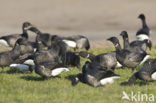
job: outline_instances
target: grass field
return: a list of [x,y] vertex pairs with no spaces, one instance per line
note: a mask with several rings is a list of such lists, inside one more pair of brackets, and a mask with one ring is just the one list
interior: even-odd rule
[[[156,82],[152,82],[146,85],[139,85],[143,83],[141,82],[143,81],[138,81],[138,83],[134,85],[130,86],[122,86],[119,84],[128,80],[128,79],[132,74],[131,69],[126,68],[120,69],[116,69],[115,72],[116,73],[122,76],[121,77],[120,79],[116,80],[114,84],[95,88],[82,83],[80,83],[76,86],[72,88],[71,82],[71,78],[75,75],[80,72],[77,68],[69,68],[71,72],[66,72],[61,74],[59,77],[53,78],[47,80],[43,80],[40,76],[34,73],[28,73],[10,72],[9,68],[5,68],[4,72],[0,72],[0,103],[129,103],[130,101],[125,100],[121,100],[122,94],[123,96],[122,91],[124,91],[129,94],[132,91],[136,93],[141,92],[139,93],[154,94],[155,96],[155,102],[156,100]],[[107,52],[113,50],[108,48],[104,49],[91,49],[90,52],[97,54]],[[147,52],[153,56],[150,57],[155,58],[156,56],[156,47],[153,47],[152,50]],[[85,59],[81,59],[81,64],[83,65],[86,60]],[[136,68],[139,69],[140,67]]]

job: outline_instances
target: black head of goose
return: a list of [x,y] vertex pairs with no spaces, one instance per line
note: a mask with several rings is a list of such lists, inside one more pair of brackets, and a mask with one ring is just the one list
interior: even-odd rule
[[150,30],[146,23],[146,19],[144,14],[140,14],[138,17],[140,20],[141,18],[142,24],[142,28],[137,31],[136,36],[138,40],[150,39],[149,38],[150,34]]
[[32,26],[32,24],[28,22],[24,22],[22,27],[23,33],[21,34],[14,34],[0,37],[0,44],[4,45],[5,46],[13,47],[15,43],[17,40],[17,39],[22,38],[28,39],[27,29],[28,31]]
[[152,43],[151,40],[147,39],[145,39],[142,41],[139,40],[133,41],[130,43],[131,48],[132,47],[138,46],[141,47],[145,52],[148,47],[150,51],[152,47]]
[[116,52],[113,51],[113,52],[104,53],[96,55],[95,55],[91,53],[89,53],[85,51],[81,51],[80,53],[79,51],[79,54],[81,57],[90,59],[92,62],[96,62],[100,64],[101,66],[106,68],[109,69],[113,69],[114,70],[116,68],[122,67],[122,65],[117,61],[116,56]]
[[132,75],[129,80],[128,83],[130,85],[135,83],[137,79],[142,80],[147,82],[156,81],[156,59],[149,59],[149,60],[145,62],[142,68],[137,72]]
[[12,50],[10,51],[0,53],[0,67],[2,67],[2,68],[6,66],[8,66],[14,62],[20,55],[21,53],[21,49],[19,43],[20,40],[18,39],[15,44]]
[[[102,67],[100,67],[100,65],[96,64],[96,65],[92,65],[92,63],[86,62],[86,64],[84,65],[84,67],[83,67],[83,72],[82,73],[77,75],[72,81],[72,85],[75,86],[80,81],[84,83],[88,84],[94,87],[97,87],[97,86],[102,86],[107,84],[112,84],[116,78],[117,79],[121,77],[118,75],[114,73],[112,71],[107,71],[107,70],[102,69]],[[88,66],[88,65],[92,65],[92,66]],[[94,62],[93,64],[95,64]],[[85,65],[87,65],[86,67]],[[100,67],[100,68],[99,68]],[[85,72],[84,72],[85,71]]]
[[72,35],[74,36],[63,37],[63,41],[70,47],[76,49],[74,50],[78,49],[82,49],[85,48],[87,50],[91,49],[90,48],[90,44],[88,38],[84,36],[80,35]]
[[79,53],[73,52],[65,52],[61,57],[62,62],[65,66],[69,67],[67,66],[75,67],[75,66],[79,69],[81,69],[80,58],[78,54]]
[[123,39],[124,49],[128,49],[128,50],[140,53],[146,52],[139,46],[137,46],[135,45],[131,46],[129,43],[129,39],[128,34],[126,31],[122,31],[120,35],[124,38]]
[[35,72],[44,78],[48,78],[57,76],[62,72],[66,71],[67,72],[70,70],[64,66],[64,65],[59,63],[55,61],[44,61],[46,62],[42,62],[36,65],[35,68]]
[[149,55],[148,56],[145,52],[141,53],[136,52],[125,49],[121,49],[121,47],[119,43],[119,41],[116,37],[112,37],[107,40],[111,41],[113,43],[116,49],[116,57],[118,62],[122,65],[126,67],[132,68],[132,71],[134,71],[134,70],[140,63],[144,62],[144,59],[147,55],[147,59]]

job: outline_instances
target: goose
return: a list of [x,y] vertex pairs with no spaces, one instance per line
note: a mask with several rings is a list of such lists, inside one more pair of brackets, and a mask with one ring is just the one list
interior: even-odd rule
[[147,39],[142,40],[144,41],[136,40],[131,42],[130,45],[131,47],[135,47],[136,46],[141,47],[145,52],[148,47],[150,51],[152,47],[152,43],[151,40]]
[[27,53],[34,53],[35,52],[37,47],[37,43],[35,42],[31,42],[25,39],[21,38],[19,41],[19,42],[21,49],[21,55],[23,55]]
[[8,66],[13,63],[16,59],[18,59],[21,53],[21,49],[19,43],[20,39],[18,39],[15,44],[15,45],[11,51],[4,52],[0,53],[0,66],[2,69],[2,71],[4,67]]
[[137,79],[142,80],[147,82],[156,81],[156,59],[149,59],[149,60],[145,62],[142,68],[132,75],[128,81],[129,86],[130,85],[135,83]]
[[32,26],[32,24],[28,22],[24,22],[22,27],[23,33],[21,34],[13,34],[5,36],[0,37],[0,44],[5,45],[3,46],[13,47],[15,43],[17,40],[17,39],[22,38],[28,39],[27,29],[28,31]]
[[56,37],[57,36],[58,39],[58,36],[56,35],[50,35],[52,34],[46,33],[42,33],[38,28],[33,26],[33,28],[32,26],[29,30],[37,34],[36,38],[36,42],[41,42],[40,47],[43,47],[41,48],[46,47],[47,47],[51,46],[51,43],[52,37]]
[[42,62],[36,65],[35,68],[35,72],[44,78],[56,77],[57,76],[61,73],[63,72],[67,72],[70,70],[63,65],[57,62],[53,61],[44,61],[46,62]]
[[[102,67],[96,63],[91,62],[91,63],[87,61],[83,67],[82,69],[82,73],[78,74],[72,81],[72,85],[74,86],[80,81],[84,83],[88,84],[94,87],[108,85],[106,84],[111,84],[113,83],[115,79],[119,79],[120,77],[120,76],[116,74],[111,71],[109,71],[102,69]],[[97,65],[94,65],[95,64]]]
[[120,35],[121,36],[123,37],[123,43],[124,41],[123,45],[124,43],[124,49],[127,49],[132,50],[138,52],[146,51],[147,47],[151,50],[152,44],[150,40],[146,39],[142,41],[137,40],[133,41],[130,43],[129,44],[129,40],[128,33],[126,31],[122,31]]
[[[59,56],[60,56],[64,53],[66,52],[67,48],[66,49],[66,44],[64,42],[60,41],[55,41],[57,42],[52,42],[51,47],[48,48],[48,50],[39,50],[41,49],[37,48],[37,50],[33,55],[29,56],[29,59],[34,60],[34,63],[37,64],[44,61],[53,60],[59,61]],[[37,42],[39,48],[40,46],[41,45],[43,44],[39,41]]]
[[128,49],[128,50],[140,53],[146,52],[139,46],[134,46],[136,45],[131,46],[129,42],[129,38],[127,32],[126,31],[122,31],[120,35],[120,37],[121,35],[123,39],[124,49]]
[[110,41],[114,44],[116,51],[116,57],[118,62],[122,65],[126,67],[132,68],[132,71],[134,71],[134,70],[140,63],[145,62],[143,61],[147,59],[144,59],[149,57],[150,56],[145,53],[147,52],[140,53],[128,50],[129,49],[121,49],[121,47],[119,41],[116,37],[112,37],[108,39],[106,39]]
[[64,65],[70,67],[68,66],[75,67],[75,66],[79,69],[81,69],[80,58],[77,52],[73,52],[67,51],[69,52],[65,52],[62,56],[61,54],[61,60]]
[[90,48],[90,44],[88,38],[84,36],[80,35],[71,35],[73,36],[63,37],[62,37],[64,42],[70,47],[75,49],[74,50],[78,49],[82,49],[85,48],[87,50],[91,49]]
[[140,14],[138,17],[140,20],[141,18],[142,24],[142,28],[137,31],[136,36],[137,39],[143,41],[141,40],[148,39],[149,39],[150,35],[150,30],[146,23],[146,19],[144,14]]
[[95,55],[91,53],[89,53],[85,51],[81,51],[80,53],[79,51],[79,56],[81,56],[81,57],[90,59],[93,63],[94,62],[101,64],[99,65],[108,69],[113,69],[114,71],[115,68],[119,68],[123,66],[117,61],[116,56],[116,52],[114,51],[106,53],[102,53],[102,54]]

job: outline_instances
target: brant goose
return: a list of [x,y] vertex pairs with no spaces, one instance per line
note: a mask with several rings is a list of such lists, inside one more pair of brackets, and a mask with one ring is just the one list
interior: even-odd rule
[[42,62],[36,65],[35,68],[35,72],[44,78],[48,78],[57,76],[62,72],[67,72],[70,70],[64,66],[64,65],[59,63],[55,61],[44,61],[46,62]]
[[113,69],[114,70],[116,68],[122,67],[122,65],[117,61],[116,56],[116,52],[113,51],[113,52],[104,53],[96,55],[89,53],[85,51],[81,51],[80,53],[79,51],[79,55],[84,58],[88,58],[89,59],[93,62],[99,63],[99,65],[108,69]]
[[138,17],[140,20],[141,18],[142,24],[142,28],[137,31],[136,35],[137,39],[143,41],[141,40],[148,39],[149,39],[150,35],[150,30],[146,23],[146,19],[144,14],[140,14]]
[[116,57],[118,62],[122,65],[126,67],[132,68],[132,71],[134,71],[134,69],[141,63],[145,61],[143,61],[147,56],[147,58],[150,56],[145,53],[147,52],[140,53],[128,50],[129,49],[121,49],[121,47],[119,41],[116,37],[112,37],[108,39],[106,39],[110,41],[114,44],[116,51]]
[[94,87],[101,86],[109,84],[111,84],[115,81],[113,80],[120,78],[120,76],[116,74],[111,71],[109,71],[102,69],[102,68],[99,64],[92,62],[91,63],[87,61],[83,67],[82,69],[82,73],[78,74],[72,81],[72,85],[74,86],[80,81],[84,83],[88,84]]
[[132,50],[138,52],[146,51],[147,47],[151,50],[152,44],[150,40],[146,39],[142,41],[136,40],[137,41],[132,41],[130,44],[129,41],[128,35],[126,31],[122,31],[120,35],[124,38],[123,39],[124,49],[127,49]]
[[130,85],[135,83],[137,79],[143,80],[148,82],[155,81],[156,81],[156,59],[149,59],[149,60],[145,62],[142,68],[137,72],[132,75],[129,80],[128,83]]
[[88,38],[84,36],[80,35],[74,35],[72,36],[64,37],[62,38],[63,40],[69,47],[74,48],[74,50],[78,49],[82,49],[85,48],[87,50],[91,49],[90,48],[90,44]]
[[20,39],[18,39],[15,44],[15,45],[11,51],[4,52],[0,53],[0,67],[2,67],[2,69],[7,66],[8,66],[13,63],[14,63],[15,60],[18,59],[21,53],[21,49],[19,43]]
[[21,34],[14,34],[0,37],[0,44],[4,45],[5,46],[13,47],[14,46],[16,41],[18,40],[16,39],[23,38],[28,39],[28,37],[27,30],[31,28],[32,27],[31,23],[27,22],[24,22],[22,27],[23,33]]

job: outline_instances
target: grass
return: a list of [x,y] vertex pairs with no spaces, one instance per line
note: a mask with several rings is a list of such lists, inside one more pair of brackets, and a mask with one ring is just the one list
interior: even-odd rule
[[[71,85],[71,78],[75,75],[80,72],[77,68],[69,68],[71,72],[62,73],[59,77],[53,78],[47,80],[43,80],[40,76],[34,73],[35,72],[31,73],[27,72],[28,73],[9,72],[9,68],[5,68],[4,72],[0,72],[0,103],[115,103],[129,103],[130,101],[125,100],[121,100],[122,94],[123,96],[122,91],[124,91],[130,95],[131,90],[132,91],[136,93],[140,92],[141,93],[154,94],[155,96],[155,102],[156,100],[156,82],[151,82],[146,85],[139,85],[143,83],[141,82],[143,81],[137,81],[138,83],[134,85],[130,86],[122,86],[119,84],[128,80],[128,79],[132,74],[131,69],[128,68],[118,69],[115,70],[115,73],[121,75],[121,78],[115,81],[114,84],[101,87],[97,87],[95,88],[82,83],[79,83],[77,86],[73,87]],[[114,50],[110,48],[102,49],[98,48],[100,49],[92,49],[88,52],[91,52],[97,54],[103,53],[106,52]],[[147,52],[153,56],[150,57],[155,58],[156,56],[156,47],[153,47],[152,50]],[[81,58],[81,63],[82,65],[85,63],[86,59]],[[140,67],[136,68],[139,69]]]

